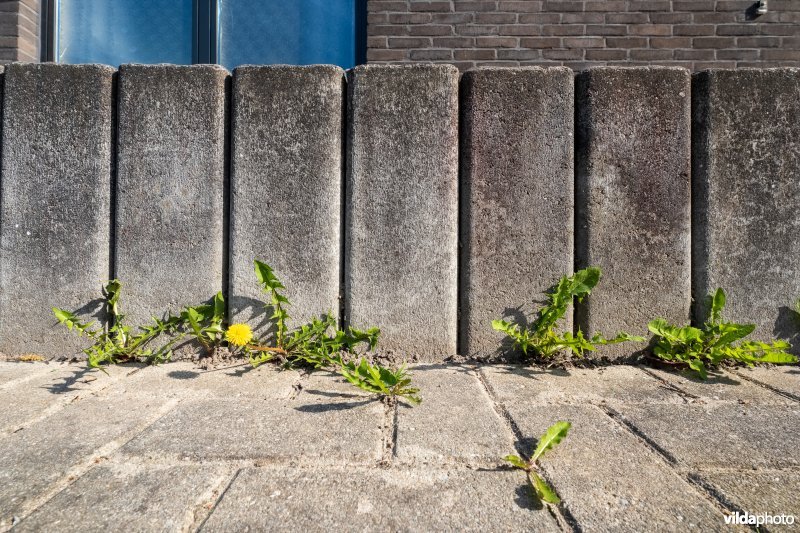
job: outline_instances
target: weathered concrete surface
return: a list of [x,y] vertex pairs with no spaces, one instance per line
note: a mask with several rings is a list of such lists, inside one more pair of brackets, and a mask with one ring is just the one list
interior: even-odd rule
[[350,71],[348,87],[348,114],[345,259],[345,322],[356,327],[378,326],[382,329],[382,348],[402,352],[404,356],[436,360],[456,353],[457,319],[458,179],[458,69],[448,65],[377,66],[364,64]]
[[109,277],[112,144],[112,79],[115,71],[109,67],[92,65],[13,64],[6,67],[3,103],[2,174],[0,186],[0,353],[11,355],[29,352],[46,356],[74,356],[85,346],[86,342],[56,323],[51,308],[55,306],[81,311],[81,315],[99,317],[100,307],[97,301],[102,282]]
[[[461,174],[461,232],[459,352],[463,355],[490,355],[500,349],[504,336],[491,328],[492,319],[530,320],[531,313],[537,310],[545,292],[562,276],[571,273],[573,268],[573,135],[574,117],[573,72],[567,68],[487,68],[467,72],[462,79]],[[561,325],[571,332],[573,317],[567,316]]]
[[269,263],[287,288],[285,292],[292,304],[288,311],[296,323],[330,312],[339,317],[343,106],[344,102],[344,71],[334,66],[293,67],[289,66],[242,67],[235,70],[233,81],[231,201],[230,317],[235,322],[246,321],[263,333],[269,318],[262,303],[266,298],[259,288],[253,270],[253,258]]
[[[423,403],[416,407],[402,406],[398,408],[397,433],[394,452],[399,462],[438,465],[454,460],[472,465],[495,464],[498,458],[498,449],[504,446],[511,449],[513,434],[498,416],[486,391],[474,374],[472,369],[465,367],[443,366],[416,366],[413,373],[413,384],[424,392]],[[446,417],[441,416],[443,412],[448,413]]]
[[735,373],[722,371],[709,374],[708,379],[704,381],[700,379],[693,373],[688,371],[678,372],[669,372],[657,369],[648,369],[652,374],[687,394],[690,402],[708,403],[718,401],[725,401],[747,403],[755,403],[763,405],[780,404],[788,405],[794,403],[792,399],[779,395],[765,387],[760,386],[740,377]]
[[29,380],[46,373],[50,371],[51,367],[33,362],[9,361],[0,361],[0,390],[20,382]]
[[695,75],[693,91],[693,147],[694,249],[693,296],[698,305],[696,318],[704,321],[706,314],[706,295],[722,286],[728,296],[725,316],[731,320],[757,324],[754,338],[770,339],[774,336],[792,339],[797,354],[800,329],[796,314],[792,310],[800,292],[800,268],[796,259],[800,251],[800,183],[797,178],[800,165],[800,69],[776,69],[714,70]]
[[738,369],[737,374],[755,381],[800,400],[800,369],[796,366],[779,366],[770,368],[761,367]]
[[15,527],[13,531],[73,531],[77,532],[118,530],[123,523],[126,531],[190,531],[196,523],[196,515],[203,512],[203,505],[211,505],[216,498],[213,491],[229,477],[228,473],[218,466],[147,466],[125,463],[112,463],[95,468],[69,486]]
[[193,305],[206,301],[223,288],[223,229],[225,213],[224,188],[226,95],[227,71],[218,66],[122,65],[119,72],[119,113],[117,163],[116,231],[115,235],[116,275],[124,284],[123,311],[133,323],[141,323],[168,310],[176,311],[184,305]]
[[342,529],[364,531],[558,531],[558,524],[547,511],[534,509],[536,505],[524,485],[525,477],[520,472],[478,471],[463,470],[455,472],[430,469],[416,471],[374,470],[342,470],[319,472],[294,469],[247,469],[242,471],[226,493],[204,527],[203,531],[258,530],[277,524],[288,530],[327,531]]
[[[798,471],[795,436],[800,428],[800,401],[779,405],[743,389],[757,384],[729,382],[732,391],[741,390],[746,402],[693,396],[677,390],[637,368],[573,369],[567,374],[512,367],[478,367],[478,374],[461,366],[412,366],[413,382],[422,388],[423,405],[411,408],[385,406],[328,372],[280,372],[269,366],[245,373],[243,366],[204,370],[182,363],[145,368],[115,367],[102,391],[92,382],[73,385],[82,389],[68,404],[22,425],[20,432],[0,434],[0,531],[16,523],[20,529],[125,529],[156,530],[161,523],[171,530],[274,529],[462,530],[555,531],[728,530],[723,517],[730,511],[797,513]],[[501,458],[508,453],[529,453],[544,430],[559,418],[574,424],[565,440],[544,458],[542,467],[564,502],[546,510],[532,497],[522,472],[507,468]],[[32,363],[34,379],[24,380],[7,365],[0,365],[1,391],[36,397],[39,375],[78,368]],[[708,393],[717,396],[723,383],[712,383]]]
[[[658,316],[684,323],[689,319],[690,292],[690,75],[682,68],[648,67],[643,68],[597,68],[586,71],[577,77],[576,206],[576,267],[599,266],[603,271],[601,282],[576,313],[576,324],[586,333],[602,332],[611,336],[619,330],[647,336],[647,322]],[[625,343],[603,347],[590,357],[625,359],[645,344]]]

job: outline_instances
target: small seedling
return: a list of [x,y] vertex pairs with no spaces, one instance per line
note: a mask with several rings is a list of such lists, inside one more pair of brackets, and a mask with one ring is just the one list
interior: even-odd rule
[[538,472],[539,468],[538,460],[548,451],[553,448],[561,442],[566,436],[572,424],[566,421],[558,421],[547,429],[545,433],[538,441],[537,446],[529,461],[525,461],[520,457],[516,455],[507,455],[503,459],[511,464],[515,467],[524,470],[527,474],[530,485],[540,499],[545,502],[558,505],[561,501],[554,489],[546,482]]
[[614,338],[608,339],[597,332],[588,340],[579,329],[574,335],[570,332],[556,333],[555,328],[559,320],[563,318],[575,297],[579,303],[589,294],[599,281],[602,272],[596,267],[590,267],[579,271],[570,277],[564,276],[548,294],[548,303],[539,312],[536,319],[528,326],[508,322],[504,320],[492,320],[492,327],[496,330],[504,333],[514,340],[514,349],[519,349],[526,356],[531,352],[539,358],[548,358],[566,350],[577,356],[582,357],[586,351],[595,351],[597,346],[628,341],[645,341],[643,337],[633,336],[626,333],[618,333]]
[[649,329],[657,339],[652,352],[662,360],[685,364],[697,373],[702,380],[707,379],[708,369],[718,366],[722,361],[727,360],[752,366],[756,363],[784,364],[797,362],[797,358],[786,351],[792,347],[787,341],[777,340],[771,343],[748,341],[737,342],[751,334],[757,326],[751,324],[739,324],[722,320],[722,312],[726,302],[726,295],[722,288],[718,288],[714,294],[709,296],[710,302],[710,312],[708,318],[700,329],[691,326],[677,327],[662,319],[653,320],[649,324]]
[[411,379],[404,366],[396,370],[392,370],[378,365],[372,365],[364,358],[357,364],[353,362],[341,364],[340,373],[351,383],[362,390],[378,395],[388,403],[393,404],[399,398],[403,398],[412,404],[417,405],[421,403],[421,398],[417,395],[420,389],[411,387]]
[[[67,328],[93,340],[94,344],[83,351],[88,357],[89,367],[100,368],[102,364],[113,364],[135,361],[156,364],[168,361],[172,356],[172,346],[182,338],[178,330],[182,318],[168,314],[162,319],[153,318],[152,324],[139,327],[140,333],[133,335],[131,327],[125,324],[125,316],[118,310],[122,285],[116,278],[106,283],[102,291],[108,314],[111,319],[111,326],[107,329],[92,322],[84,322],[75,313],[59,308],[53,308],[54,316]],[[162,333],[176,334],[167,343],[155,349],[146,347]]]
[[194,338],[209,352],[213,352],[225,338],[225,331],[223,324],[225,313],[225,303],[222,293],[218,292],[215,296],[212,303],[184,308],[180,315],[181,325],[186,328],[186,334]]

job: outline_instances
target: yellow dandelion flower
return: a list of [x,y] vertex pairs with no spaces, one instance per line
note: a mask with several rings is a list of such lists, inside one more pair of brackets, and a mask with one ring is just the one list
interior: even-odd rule
[[245,346],[252,340],[253,336],[251,328],[246,324],[232,324],[228,329],[225,335],[227,341],[236,346]]

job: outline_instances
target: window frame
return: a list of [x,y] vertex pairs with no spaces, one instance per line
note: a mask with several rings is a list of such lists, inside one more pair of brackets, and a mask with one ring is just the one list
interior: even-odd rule
[[[220,50],[219,15],[219,0],[193,0],[193,27],[192,64],[219,64]],[[56,62],[56,55],[58,48],[58,17],[60,0],[42,0],[41,6],[41,62]],[[354,22],[355,26],[355,65],[366,63],[367,40],[367,0],[354,0],[355,4]]]

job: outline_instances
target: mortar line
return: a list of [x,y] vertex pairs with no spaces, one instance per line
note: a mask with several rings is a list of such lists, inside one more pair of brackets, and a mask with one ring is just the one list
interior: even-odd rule
[[758,380],[754,378],[749,377],[737,370],[731,370],[732,373],[742,378],[743,379],[768,390],[774,393],[789,399],[796,402],[800,402],[800,396],[797,396],[791,393],[777,388],[764,382]]
[[242,472],[243,468],[237,468],[234,473],[230,478],[230,479],[211,506],[206,514],[200,522],[194,527],[197,521],[193,522],[192,526],[189,530],[196,533],[202,530],[206,523],[218,506],[230,488]]
[[67,470],[61,478],[51,483],[41,492],[39,497],[34,497],[22,505],[18,515],[20,523],[63,491],[72,485],[102,462],[106,458],[124,446],[170,412],[180,403],[182,399],[173,399],[165,403],[159,408],[154,416],[116,438],[109,441],[97,448],[83,461],[76,463]]
[[[494,391],[487,381],[481,367],[475,368],[475,374],[479,382],[487,394],[497,415],[506,423],[516,440],[514,447],[520,455],[524,455],[525,451],[521,444],[526,438],[519,427],[503,404],[499,401]],[[551,506],[550,513],[553,514],[561,529],[578,533],[583,532],[581,527],[562,499],[562,503],[556,506]],[[544,478],[546,482],[552,486],[553,484],[550,478],[544,471],[540,471],[539,475]]]
[[715,491],[709,490],[707,486],[699,482],[691,472],[683,472],[680,467],[680,462],[671,454],[652,440],[642,431],[620,413],[606,404],[598,406],[612,421],[631,434],[646,448],[657,455],[675,475],[694,488],[699,495],[724,515],[731,513],[732,506],[728,506],[725,500]]

